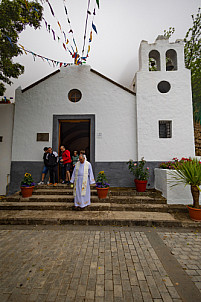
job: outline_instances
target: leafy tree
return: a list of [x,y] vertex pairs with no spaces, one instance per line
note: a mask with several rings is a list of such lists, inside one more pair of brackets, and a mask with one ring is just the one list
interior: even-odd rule
[[[193,101],[194,115],[194,120],[201,123],[201,9],[199,8],[196,16],[192,15],[192,26],[187,32],[184,39],[184,44],[185,64],[186,68],[190,69],[191,71],[192,94]],[[168,38],[170,38],[176,29],[170,27],[168,31],[164,31],[164,35]]]
[[19,38],[19,34],[25,29],[26,25],[32,26],[36,29],[40,27],[40,23],[42,19],[42,13],[43,9],[41,5],[36,1],[28,2],[28,0],[2,0],[0,3],[0,67],[0,96],[2,96],[6,90],[4,84],[5,83],[12,85],[11,77],[18,78],[20,74],[24,73],[24,67],[18,63],[13,63],[12,58],[22,54],[22,50],[18,47],[17,43]]
[[196,16],[192,15],[193,25],[188,31],[184,39],[185,44],[184,48],[185,56],[185,63],[187,69],[188,67],[191,71],[192,88],[193,96],[194,116],[195,120],[201,122],[201,14],[200,7]]
[[164,30],[164,36],[168,39],[174,34],[175,30],[175,28],[173,27],[169,27],[168,31]]

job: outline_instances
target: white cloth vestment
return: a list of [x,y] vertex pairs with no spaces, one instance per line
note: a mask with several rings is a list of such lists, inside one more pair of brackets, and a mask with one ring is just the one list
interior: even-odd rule
[[[78,206],[82,208],[86,206],[90,205],[90,185],[95,183],[95,181],[93,173],[91,164],[89,162],[85,161],[84,163],[78,162],[75,167],[71,178],[71,183],[74,183],[74,202],[75,206]],[[87,173],[88,175],[85,174]]]

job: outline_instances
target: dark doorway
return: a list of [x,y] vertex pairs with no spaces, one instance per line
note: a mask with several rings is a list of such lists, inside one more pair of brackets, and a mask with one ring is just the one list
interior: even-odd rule
[[60,137],[59,142],[59,146],[64,145],[66,149],[68,149],[71,153],[71,157],[73,154],[73,150],[77,150],[79,154],[80,149],[81,150],[85,150],[86,156],[88,161],[90,161],[90,120],[60,120],[59,127],[59,133]]

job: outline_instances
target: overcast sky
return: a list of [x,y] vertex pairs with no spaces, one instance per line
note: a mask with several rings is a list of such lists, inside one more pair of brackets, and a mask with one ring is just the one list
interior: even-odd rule
[[[173,36],[170,40],[172,42],[178,39],[184,38],[186,32],[192,24],[191,14],[196,14],[200,5],[200,0],[139,0],[99,0],[100,4],[100,9],[96,8],[96,16],[94,16],[94,23],[97,29],[98,35],[93,30],[93,38],[90,44],[91,48],[87,62],[92,68],[126,87],[130,87],[133,78],[138,68],[138,51],[141,40],[146,40],[150,43],[154,42],[158,35],[163,34],[164,29],[171,27],[175,27],[175,32]],[[59,27],[57,21],[61,24],[62,30],[66,33],[70,41],[71,34],[68,33],[70,29],[67,20],[64,8],[64,2],[67,8],[69,17],[78,49],[79,53],[82,53],[86,15],[89,0],[49,0],[54,12],[55,18],[51,13],[50,9],[47,3],[43,0],[44,4],[44,17],[48,23],[55,32],[57,36],[63,37]],[[21,33],[19,43],[33,52],[56,61],[72,63],[73,61],[68,51],[63,48],[63,41],[58,42],[53,39],[53,34],[46,30],[45,22],[42,21],[41,29],[34,30],[28,27],[25,31]],[[24,54],[14,60],[25,66],[25,72],[17,80],[13,79],[14,85],[8,86],[5,96],[10,97],[14,97],[15,89],[19,86],[24,88],[56,70],[59,67],[52,67],[52,63],[49,65],[47,61],[43,62],[41,58],[36,57],[35,62],[31,54]],[[91,29],[95,0],[90,0],[90,7],[91,15],[89,15],[86,43],[86,53],[88,46],[88,36]]]

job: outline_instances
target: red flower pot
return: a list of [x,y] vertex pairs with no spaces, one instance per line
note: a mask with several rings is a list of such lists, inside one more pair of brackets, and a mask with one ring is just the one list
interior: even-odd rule
[[105,199],[106,198],[108,193],[109,187],[105,188],[100,188],[96,187],[99,199]]
[[194,208],[190,206],[187,206],[189,211],[190,218],[195,221],[201,221],[201,209]]
[[147,180],[141,180],[135,179],[134,181],[135,183],[137,192],[145,192],[147,183]]
[[31,197],[32,195],[34,186],[29,186],[31,187],[21,187],[21,191],[23,199],[24,198]]

